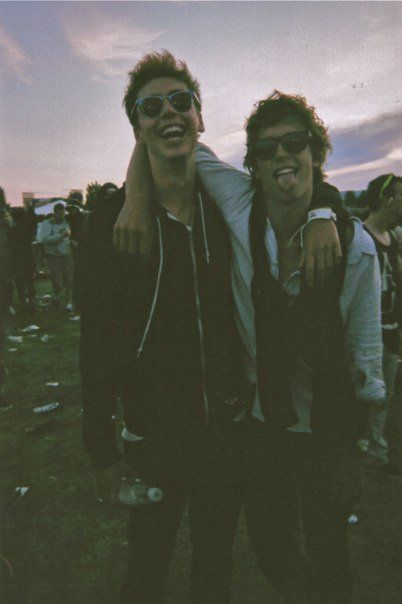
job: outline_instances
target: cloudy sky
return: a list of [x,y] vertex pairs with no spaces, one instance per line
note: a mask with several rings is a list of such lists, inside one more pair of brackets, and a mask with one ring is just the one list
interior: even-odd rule
[[304,94],[330,128],[334,150],[326,166],[330,180],[341,189],[363,189],[371,178],[384,172],[402,170],[402,2],[88,2],[0,2],[0,182],[10,203],[20,204],[22,191],[33,191],[38,196],[64,195],[71,188],[85,188],[90,181],[122,183],[133,143],[133,135],[121,105],[129,70],[144,53],[165,48],[186,61],[202,87],[206,132],[203,138],[226,160],[240,167],[244,148],[243,124],[254,102],[276,89]]

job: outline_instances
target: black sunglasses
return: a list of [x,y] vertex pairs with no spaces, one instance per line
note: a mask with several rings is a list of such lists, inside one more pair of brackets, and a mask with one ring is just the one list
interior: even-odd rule
[[312,136],[306,131],[294,131],[279,137],[264,138],[257,141],[252,152],[256,158],[268,160],[272,159],[276,154],[278,146],[280,143],[287,153],[294,155],[299,153],[305,149],[312,140]]
[[198,109],[200,106],[200,102],[196,93],[191,90],[179,90],[165,96],[159,95],[152,95],[137,99],[133,107],[133,111],[139,106],[146,117],[153,118],[157,117],[162,111],[164,100],[168,100],[171,105],[177,112],[182,113],[189,111],[193,100]]

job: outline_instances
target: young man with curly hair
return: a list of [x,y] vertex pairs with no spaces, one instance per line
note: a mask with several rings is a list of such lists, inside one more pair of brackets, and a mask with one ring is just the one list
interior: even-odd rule
[[[276,491],[273,497],[268,494],[264,533],[270,536],[266,543],[266,575],[271,577],[290,602],[350,602],[352,581],[347,542],[347,520],[361,485],[362,457],[371,405],[380,404],[384,396],[381,367],[378,270],[374,247],[358,221],[351,221],[343,211],[337,211],[337,225],[343,252],[343,262],[320,288],[309,288],[299,269],[300,249],[293,245],[294,235],[303,224],[314,193],[323,188],[323,165],[330,146],[326,129],[314,110],[302,97],[275,92],[257,105],[246,123],[247,149],[245,160],[254,187],[222,166],[220,175],[238,202],[238,214],[231,217],[232,231],[239,239],[245,236],[237,224],[245,224],[239,215],[247,206],[249,230],[247,234],[253,265],[251,292],[255,316],[258,399],[254,404],[252,421],[256,430],[258,421],[264,420],[265,439],[274,452],[266,467]],[[219,185],[213,158],[205,159],[203,183],[216,200],[221,192],[213,194],[214,181]]]

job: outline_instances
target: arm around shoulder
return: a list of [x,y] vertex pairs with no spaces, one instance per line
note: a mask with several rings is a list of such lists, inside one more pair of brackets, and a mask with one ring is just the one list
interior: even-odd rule
[[196,160],[197,174],[201,180],[202,184],[206,191],[223,213],[225,219],[229,224],[235,222],[245,212],[249,213],[254,193],[254,188],[249,175],[220,160],[210,148],[198,142],[196,150]]
[[125,186],[126,195],[124,204],[114,226],[113,242],[118,251],[133,254],[138,254],[148,260],[152,248],[154,232],[152,225],[152,217],[150,208],[152,192],[152,178],[146,146],[137,142],[130,160],[127,172]]

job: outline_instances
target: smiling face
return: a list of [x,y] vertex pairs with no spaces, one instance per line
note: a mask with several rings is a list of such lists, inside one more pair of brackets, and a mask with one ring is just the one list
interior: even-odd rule
[[[148,117],[139,106],[134,110],[138,112],[138,125],[135,129],[136,139],[146,144],[150,158],[170,160],[190,157],[194,152],[198,134],[204,130],[201,114],[192,101],[189,111],[181,112],[174,109],[169,100],[165,99],[160,113],[155,117]],[[188,87],[182,82],[172,78],[162,77],[150,81],[139,90],[138,99],[153,95],[166,96],[177,91],[187,91]]]
[[[300,200],[309,203],[312,195],[313,187],[313,168],[315,164],[309,143],[301,152],[291,153],[278,141],[275,153],[271,159],[256,158],[257,167],[256,174],[261,183],[265,197],[269,198],[281,203],[294,203]],[[277,139],[291,133],[306,131],[303,125],[297,118],[288,118],[272,126],[263,127],[259,132],[258,140],[269,139]]]

